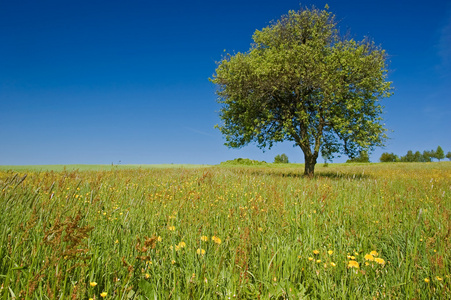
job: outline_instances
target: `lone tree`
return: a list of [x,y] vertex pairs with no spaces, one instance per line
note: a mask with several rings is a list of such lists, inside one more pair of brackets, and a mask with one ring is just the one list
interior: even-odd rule
[[386,52],[367,39],[359,41],[342,37],[337,28],[334,15],[329,12],[327,5],[323,11],[315,8],[291,11],[269,26],[254,32],[252,46],[247,53],[228,54],[220,61],[211,81],[217,85],[218,102],[222,105],[220,116],[223,123],[218,126],[225,137],[227,146],[237,148],[254,141],[260,148],[271,148],[274,143],[289,140],[301,148],[304,154],[305,164],[305,175],[313,175],[319,152],[332,159],[336,153],[344,153],[352,159],[364,151],[372,150],[376,146],[382,146],[386,136],[381,117],[382,107],[379,102],[381,98],[390,97],[391,83],[387,81]]

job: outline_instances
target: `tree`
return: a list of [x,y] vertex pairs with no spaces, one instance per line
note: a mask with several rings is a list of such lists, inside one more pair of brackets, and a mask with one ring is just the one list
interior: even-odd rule
[[277,155],[274,160],[274,163],[289,163],[288,156],[285,154],[280,154],[282,155]]
[[423,161],[426,162],[431,162],[431,158],[435,155],[433,150],[429,151],[425,150],[423,152]]
[[351,158],[345,162],[350,163],[357,163],[355,162],[364,163],[368,163],[370,162],[368,152],[366,151],[361,151],[359,156],[357,157]]
[[423,162],[423,157],[421,153],[419,152],[421,151],[416,151],[413,156],[413,161],[416,162]]
[[412,150],[408,150],[407,154],[406,155],[401,157],[401,161],[404,162],[414,162],[414,155]]
[[434,153],[434,158],[436,158],[439,162],[440,160],[445,158],[445,155],[443,150],[439,145]]
[[393,153],[384,152],[381,156],[379,160],[381,161],[379,162],[397,162],[399,161],[399,157]]
[[446,158],[448,158],[451,162],[451,152],[449,152],[446,154]]
[[305,163],[305,175],[313,175],[318,156],[320,152],[331,158],[338,153],[344,153],[352,159],[362,151],[368,151],[377,146],[382,146],[386,136],[381,117],[382,109],[380,99],[391,96],[391,82],[387,82],[386,52],[367,39],[360,41],[344,38],[339,34],[334,15],[329,12],[327,5],[324,11],[315,8],[292,11],[267,27],[256,31],[253,36],[254,42],[247,53],[227,54],[219,63],[211,81],[217,85],[218,102],[223,105],[219,112],[222,124],[217,126],[225,137],[227,146],[237,148],[255,142],[259,148],[271,148],[274,143],[290,140],[303,151]]

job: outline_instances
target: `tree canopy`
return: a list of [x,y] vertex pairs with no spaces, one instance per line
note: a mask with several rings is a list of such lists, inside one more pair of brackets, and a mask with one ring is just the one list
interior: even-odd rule
[[306,175],[313,175],[316,162],[320,151],[325,157],[332,158],[338,153],[344,153],[352,159],[361,153],[382,145],[386,137],[381,117],[382,111],[380,99],[390,96],[391,82],[387,81],[386,52],[368,39],[357,41],[340,36],[334,15],[328,11],[327,5],[323,11],[315,8],[291,11],[267,27],[255,31],[250,49],[245,53],[228,54],[220,61],[211,81],[217,85],[218,102],[222,105],[220,116],[223,123],[218,126],[225,137],[227,146],[237,148],[254,142],[261,148],[271,148],[275,142],[291,141],[302,149],[304,155]]

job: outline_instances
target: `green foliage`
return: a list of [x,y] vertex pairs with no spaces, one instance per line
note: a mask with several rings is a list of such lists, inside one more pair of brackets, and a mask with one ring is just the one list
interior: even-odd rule
[[386,52],[368,40],[357,41],[340,36],[334,16],[330,11],[313,8],[299,11],[292,11],[267,27],[256,31],[253,36],[254,42],[248,52],[225,56],[219,63],[211,81],[218,86],[218,102],[223,105],[220,111],[220,117],[223,123],[218,127],[225,137],[227,146],[237,148],[254,141],[260,148],[271,148],[274,143],[288,140],[293,142],[303,150],[305,162],[305,175],[312,175],[320,151],[331,159],[337,153],[344,153],[352,158],[362,151],[367,151],[382,145],[386,137],[381,118],[382,109],[380,99],[390,96],[391,84],[387,79]]
[[422,162],[431,162],[432,160],[433,155],[434,157],[434,151],[432,150],[429,151],[425,150],[423,152],[423,158]]
[[359,156],[352,158],[346,161],[346,163],[369,163],[369,156],[367,151],[361,151],[359,155]]
[[393,153],[384,152],[381,156],[379,160],[381,161],[379,162],[396,162],[400,161],[399,157]]
[[445,158],[445,155],[443,149],[439,146],[438,146],[434,154],[434,158],[435,158],[440,161],[440,160]]
[[422,154],[418,151],[417,150],[414,154],[412,150],[409,150],[405,156],[401,156],[400,161],[403,162],[431,162],[432,158],[435,157],[435,151],[433,150],[430,151],[424,150]]
[[448,152],[446,155],[446,159],[447,157],[450,161],[451,159],[451,152]]
[[412,150],[408,150],[408,151],[406,155],[401,157],[401,161],[404,162],[414,162],[415,160],[415,156],[413,154]]
[[[383,153],[380,159],[381,162],[394,162],[398,161],[405,162],[431,162],[433,157],[440,161],[440,160],[446,158],[443,150],[439,145],[436,150],[424,150],[422,154],[419,150],[414,153],[412,150],[408,150],[407,154],[398,158],[394,153]],[[449,158],[448,155],[451,157],[451,155],[449,151],[446,157]]]
[[282,154],[280,155],[276,155],[276,157],[274,159],[274,163],[289,163],[289,160],[287,155],[286,154]]
[[237,158],[237,159],[225,161],[220,163],[222,165],[244,165],[248,166],[255,165],[264,165],[267,163],[264,161],[253,160],[246,158]]

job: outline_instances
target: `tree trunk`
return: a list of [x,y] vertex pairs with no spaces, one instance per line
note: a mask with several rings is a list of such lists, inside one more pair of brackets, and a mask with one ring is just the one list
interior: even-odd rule
[[304,175],[307,176],[312,177],[314,176],[314,172],[315,166],[317,162],[317,157],[311,154],[306,154],[304,153],[305,164],[305,168]]

